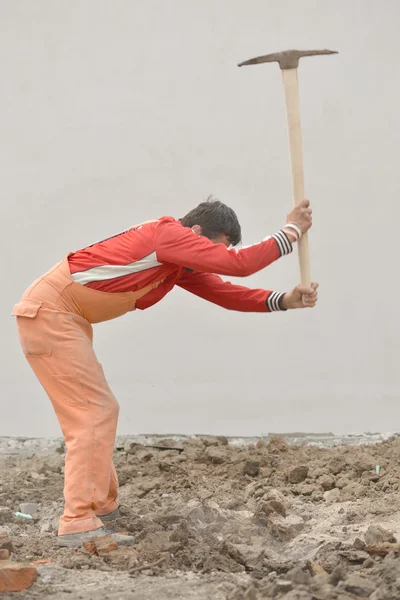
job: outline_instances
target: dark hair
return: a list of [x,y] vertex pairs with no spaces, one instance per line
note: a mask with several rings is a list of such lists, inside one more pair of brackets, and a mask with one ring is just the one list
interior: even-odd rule
[[180,219],[183,226],[190,227],[197,225],[201,226],[203,235],[211,240],[221,234],[225,234],[229,238],[231,245],[235,246],[241,242],[241,227],[234,211],[230,208],[220,201],[210,196],[207,201],[201,203]]

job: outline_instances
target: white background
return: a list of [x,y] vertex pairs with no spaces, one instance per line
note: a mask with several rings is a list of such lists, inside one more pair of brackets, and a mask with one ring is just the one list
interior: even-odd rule
[[[59,435],[59,429],[51,405],[22,355],[10,311],[27,286],[67,253],[144,220],[169,214],[178,218],[212,193],[237,210],[246,245],[280,229],[292,202],[281,72],[276,64],[237,68],[237,63],[258,55],[290,48],[329,48],[339,50],[340,55],[302,59],[299,71],[306,189],[315,211],[310,240],[313,278],[320,282],[320,302],[314,311],[252,315],[227,312],[177,289],[157,306],[95,327],[95,349],[121,405],[119,433],[154,432],[208,433],[250,435],[276,431],[399,431],[399,279],[397,239],[399,228],[399,64],[398,31],[400,4],[397,0],[201,0],[0,0],[0,118],[2,291],[0,297],[1,348],[0,361],[0,435]],[[298,283],[297,257],[292,255],[241,283],[284,291]]]

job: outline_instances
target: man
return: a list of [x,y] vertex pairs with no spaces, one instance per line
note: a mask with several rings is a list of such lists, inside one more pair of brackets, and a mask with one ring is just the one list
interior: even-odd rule
[[[219,201],[204,202],[179,220],[169,217],[143,223],[117,235],[70,254],[30,286],[14,309],[21,344],[26,358],[51,400],[61,427],[67,448],[64,487],[65,507],[58,530],[58,543],[63,546],[80,546],[83,540],[107,532],[103,523],[118,516],[118,482],[112,457],[117,425],[119,406],[107,383],[92,346],[92,324],[115,318],[135,309],[143,310],[155,304],[177,285],[209,301],[231,310],[254,312],[269,312],[314,306],[317,299],[317,283],[306,289],[299,286],[287,293],[241,287],[224,281],[216,274],[244,277],[261,270],[282,256],[290,253],[296,240],[310,228],[312,221],[310,203],[305,201],[291,212],[283,229],[260,243],[240,249],[235,249],[241,240],[241,229],[234,211]],[[113,534],[119,543],[130,544],[134,542],[133,537]]]

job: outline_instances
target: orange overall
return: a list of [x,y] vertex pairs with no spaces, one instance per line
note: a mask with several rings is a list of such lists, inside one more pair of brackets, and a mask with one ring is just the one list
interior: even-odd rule
[[67,449],[65,464],[65,509],[59,525],[59,535],[88,531],[103,526],[99,516],[109,513],[117,508],[118,481],[112,459],[119,409],[118,403],[106,381],[101,365],[98,361],[92,345],[93,336],[92,323],[108,320],[135,309],[136,301],[157,285],[153,284],[137,292],[109,293],[100,292],[80,285],[72,280],[67,257],[28,288],[21,300],[14,308],[13,313],[17,318],[18,333],[24,353],[29,363],[51,400],[63,433]]

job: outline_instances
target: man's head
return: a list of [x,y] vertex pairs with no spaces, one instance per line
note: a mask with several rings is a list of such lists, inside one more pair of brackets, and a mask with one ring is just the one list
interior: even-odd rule
[[215,243],[223,243],[227,246],[235,246],[241,242],[241,228],[235,212],[230,208],[218,200],[209,197],[207,201],[200,204],[180,220],[183,226],[190,227],[193,231],[199,235],[203,235]]

